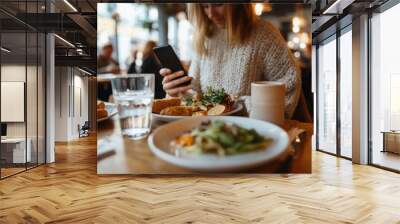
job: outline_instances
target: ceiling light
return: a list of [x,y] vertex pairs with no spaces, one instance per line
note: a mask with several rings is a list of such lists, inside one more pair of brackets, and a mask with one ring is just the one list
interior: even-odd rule
[[293,26],[300,26],[301,24],[301,22],[299,18],[297,17],[293,17],[292,22]]
[[292,30],[294,33],[298,33],[300,31],[300,27],[298,26],[293,26]]
[[78,71],[79,70],[84,73],[90,76],[93,75],[87,71],[82,69],[78,67]]
[[78,10],[69,2],[67,1],[69,0],[64,0],[64,3],[68,5],[73,11],[78,12]]
[[12,51],[6,48],[2,47],[0,48],[2,52],[3,51],[7,53],[10,53]]
[[344,9],[353,3],[356,0],[337,0],[325,10],[324,11],[322,14],[342,14]]
[[259,16],[262,14],[263,10],[263,4],[261,3],[256,3],[255,6],[255,13],[258,17]]
[[73,48],[75,48],[75,45],[74,45],[70,42],[60,36],[56,34],[53,35],[62,41],[66,44]]

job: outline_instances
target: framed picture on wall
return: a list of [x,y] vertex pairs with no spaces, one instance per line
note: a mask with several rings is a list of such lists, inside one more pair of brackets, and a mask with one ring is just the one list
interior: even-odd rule
[[25,82],[1,82],[1,122],[24,122],[24,111],[25,91]]

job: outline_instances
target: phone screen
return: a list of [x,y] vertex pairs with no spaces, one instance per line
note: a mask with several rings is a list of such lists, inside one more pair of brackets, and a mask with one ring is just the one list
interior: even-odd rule
[[[173,49],[170,45],[166,45],[166,46],[157,47],[153,49],[157,59],[162,67],[170,69],[172,72],[183,71],[186,73],[182,76],[176,78],[180,78],[186,76],[187,76],[187,74],[182,65],[178,57]],[[183,83],[179,86],[186,86],[190,84],[190,81]]]

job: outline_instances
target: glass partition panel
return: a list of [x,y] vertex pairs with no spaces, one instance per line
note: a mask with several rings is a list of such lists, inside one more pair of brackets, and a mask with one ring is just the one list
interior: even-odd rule
[[27,83],[26,81],[27,89],[26,99],[27,107],[26,109],[27,113],[27,149],[31,151],[30,155],[30,159],[27,164],[28,168],[36,166],[38,162],[38,143],[37,139],[38,125],[38,85],[37,87],[38,81],[38,48],[37,50],[38,42],[38,36],[36,32],[28,32],[27,35],[27,49],[28,54],[27,69]]
[[[31,152],[31,161],[27,164],[28,168],[34,167],[38,165],[38,100],[39,96],[38,91],[39,61],[39,34],[37,30],[33,30],[27,29],[27,51],[28,55],[27,68],[27,109],[27,143],[30,148]],[[40,13],[42,5],[37,1],[33,1],[31,2],[27,2],[26,12],[32,14]],[[39,16],[33,16],[30,20],[36,20],[35,23],[38,23]]]
[[26,32],[6,32],[2,32],[1,37],[2,54],[1,61],[1,122],[3,126],[3,130],[1,142],[2,172],[2,178],[26,170],[26,162],[30,162],[31,152],[26,140],[26,113],[25,109],[26,105],[26,82],[27,68],[26,63],[27,55],[26,40]]
[[46,58],[45,47],[45,35],[40,33],[39,32],[38,39],[39,37],[38,44],[38,74],[37,78],[38,102],[37,109],[38,107],[38,134],[37,138],[38,144],[37,142],[38,150],[38,164],[42,164],[45,163],[45,157],[46,159],[45,150],[45,91],[46,87],[45,82],[45,62]]
[[2,137],[0,147],[0,179],[36,166],[45,162],[45,95],[46,90],[45,79],[45,62],[46,58],[45,45],[46,44],[45,35],[32,26],[25,23],[30,15],[30,19],[39,19],[39,17],[33,14],[45,12],[45,0],[25,1],[26,0],[14,1],[0,1],[0,7],[5,11],[0,11],[0,39],[1,55],[0,59],[1,103],[0,107],[1,115],[1,129]]

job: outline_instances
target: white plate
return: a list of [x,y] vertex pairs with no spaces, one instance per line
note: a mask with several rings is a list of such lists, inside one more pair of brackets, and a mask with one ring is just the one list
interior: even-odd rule
[[115,104],[107,102],[102,102],[105,104],[105,108],[108,113],[108,116],[106,117],[102,117],[104,118],[97,119],[97,122],[101,122],[106,120],[110,118],[118,113],[117,106]]
[[[176,116],[162,115],[154,113],[152,113],[155,120],[166,122],[170,122],[178,120],[185,118],[188,118],[192,116]],[[217,116],[226,116],[234,114],[242,110],[243,109],[243,105],[240,103],[235,103],[234,106],[233,110],[232,110],[228,112]]]
[[[245,169],[260,165],[276,158],[286,151],[288,147],[289,141],[287,133],[279,127],[271,123],[244,117],[226,116],[209,116],[207,117],[193,117],[184,119],[169,123],[158,128],[149,136],[148,143],[151,151],[159,158],[167,162],[185,168],[200,171],[217,172],[238,170]],[[177,156],[174,149],[170,146],[170,142],[183,133],[187,132],[200,125],[203,122],[208,120],[222,120],[226,122],[236,124],[244,128],[253,128],[261,135],[273,139],[273,143],[269,145],[266,149],[247,153],[238,154],[230,156],[221,157],[217,155],[197,155],[189,154]]]

